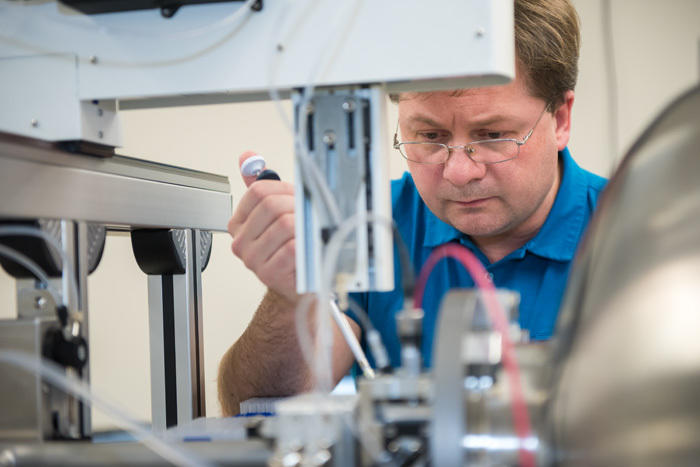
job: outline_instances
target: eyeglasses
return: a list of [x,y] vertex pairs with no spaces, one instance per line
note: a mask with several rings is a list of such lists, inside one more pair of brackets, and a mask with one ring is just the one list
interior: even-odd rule
[[493,164],[509,161],[518,157],[520,149],[529,139],[548,107],[546,106],[533,126],[523,139],[503,138],[473,141],[463,145],[452,146],[434,142],[398,142],[398,123],[394,138],[393,148],[398,150],[405,159],[419,164],[444,164],[449,158],[452,150],[463,149],[469,158],[476,163]]

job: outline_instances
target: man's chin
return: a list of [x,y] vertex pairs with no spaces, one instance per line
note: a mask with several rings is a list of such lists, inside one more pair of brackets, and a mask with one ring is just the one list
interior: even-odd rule
[[471,237],[491,237],[499,235],[508,229],[503,224],[490,222],[472,222],[461,220],[456,223],[450,223],[451,225],[461,232]]
[[492,212],[485,212],[465,214],[463,211],[459,212],[448,212],[446,216],[446,222],[464,234],[475,237],[487,237],[501,234],[506,230],[508,223]]

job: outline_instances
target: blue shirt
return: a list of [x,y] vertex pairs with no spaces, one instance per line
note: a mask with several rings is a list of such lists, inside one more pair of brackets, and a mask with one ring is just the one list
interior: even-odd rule
[[[595,208],[599,194],[605,185],[606,180],[579,167],[566,148],[558,154],[562,165],[562,178],[555,201],[542,227],[534,238],[499,261],[491,263],[468,236],[436,217],[423,202],[409,173],[405,173],[401,179],[391,182],[393,216],[401,235],[409,250],[414,269],[419,270],[435,247],[450,242],[459,242],[473,252],[489,272],[496,287],[514,290],[520,293],[519,325],[529,331],[532,340],[548,339],[552,335],[569,272],[577,247]],[[422,352],[426,367],[431,365],[433,337],[435,331],[440,301],[449,289],[474,287],[474,283],[462,265],[452,259],[444,259],[436,264],[427,283],[423,301],[424,314]],[[367,311],[373,324],[380,333],[394,367],[400,366],[400,348],[394,316],[402,307],[403,299],[400,284],[401,269],[395,246],[394,262],[396,283],[394,291],[352,294],[352,298]]]

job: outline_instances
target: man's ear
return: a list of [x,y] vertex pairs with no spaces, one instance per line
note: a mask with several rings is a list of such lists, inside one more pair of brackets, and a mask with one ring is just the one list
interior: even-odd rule
[[569,142],[571,125],[572,108],[574,100],[574,90],[567,90],[564,95],[564,102],[556,108],[553,114],[556,124],[555,133],[557,142],[557,146],[559,151],[563,150]]

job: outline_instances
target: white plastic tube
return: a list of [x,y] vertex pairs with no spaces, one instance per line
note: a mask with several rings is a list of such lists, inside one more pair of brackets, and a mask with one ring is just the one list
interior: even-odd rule
[[0,256],[4,256],[12,260],[21,265],[31,272],[38,279],[45,284],[46,288],[52,296],[57,304],[60,302],[60,295],[51,287],[48,276],[46,274],[33,260],[21,253],[13,249],[0,244]]
[[114,419],[119,426],[129,432],[139,441],[169,462],[181,466],[206,467],[213,467],[213,465],[191,452],[179,446],[171,444],[157,437],[150,431],[142,427],[136,422],[125,415],[126,412],[110,402],[93,393],[87,385],[81,381],[65,375],[62,368],[52,362],[27,353],[10,350],[0,350],[0,361],[38,375],[47,382],[79,398],[84,402],[98,408]]
[[[74,303],[79,304],[78,295],[77,280],[71,262],[59,243],[55,238],[40,229],[34,227],[14,225],[0,226],[0,236],[31,236],[39,238],[43,240],[50,245],[60,256],[62,260],[63,266],[67,271],[70,279],[69,286],[73,295]],[[68,303],[67,299],[64,304]]]
[[[269,94],[285,125],[294,133],[295,151],[299,175],[311,191],[313,197],[322,202],[332,222],[339,225],[342,220],[341,212],[333,195],[318,168],[309,155],[305,142],[307,126],[306,109],[312,98],[315,84],[332,63],[338,49],[346,37],[360,5],[360,1],[353,2],[349,8],[340,11],[336,18],[337,27],[333,29],[337,32],[311,69],[308,83],[303,90],[301,102],[297,110],[298,128],[296,132],[280,103],[279,92],[275,82],[278,68],[282,54],[306,15],[310,14],[310,8],[314,2],[308,1],[302,9],[303,14],[294,16],[287,24],[292,24],[292,28],[282,26],[281,22],[287,10],[283,8],[278,18],[280,34],[270,49],[268,76]],[[332,331],[328,315],[328,305],[343,335],[366,375],[374,374],[353,332],[338,310],[333,310],[334,303],[329,294],[322,290],[318,293],[316,321],[316,341],[318,345],[314,346],[308,327],[310,302],[302,300],[297,307],[295,318],[299,343],[304,357],[315,375],[316,389],[324,392],[329,391],[332,385]],[[310,356],[315,352],[316,356],[314,364],[310,364]]]
[[[332,353],[332,334],[330,328],[330,324],[328,320],[332,285],[341,249],[348,235],[368,222],[378,222],[388,229],[393,229],[393,221],[368,212],[356,214],[339,224],[338,228],[331,237],[326,249],[326,253],[321,270],[321,289],[318,293],[319,298],[317,313],[318,324],[317,329],[318,335],[317,362],[315,367],[319,373],[316,378],[317,384],[317,390],[323,391],[326,387],[322,386],[332,379],[332,361],[328,364],[324,358],[329,358]],[[337,291],[341,294],[345,291]]]
[[334,300],[330,301],[332,315],[344,338],[360,367],[365,377],[369,379],[375,378],[375,372],[371,367],[361,346],[347,320],[347,318],[340,310]]
[[[292,19],[294,23],[292,28],[279,27],[282,32],[273,45],[269,59],[268,78],[269,94],[285,125],[294,133],[295,151],[298,165],[302,179],[311,191],[314,198],[321,200],[333,222],[337,224],[342,221],[342,216],[335,199],[327,184],[316,165],[309,155],[305,142],[307,131],[306,109],[312,98],[315,84],[330,66],[337,55],[337,51],[349,33],[349,29],[356,17],[361,1],[354,2],[347,8],[336,15],[336,27],[332,29],[337,31],[333,38],[327,42],[329,45],[310,68],[311,72],[306,85],[302,93],[302,100],[297,110],[298,131],[294,132],[294,128],[279,102],[280,98],[275,81],[281,55],[294,33],[302,23],[302,16],[313,13],[308,9],[314,2],[307,2],[302,11],[304,13]],[[286,9],[282,9],[280,17],[286,14]]]

